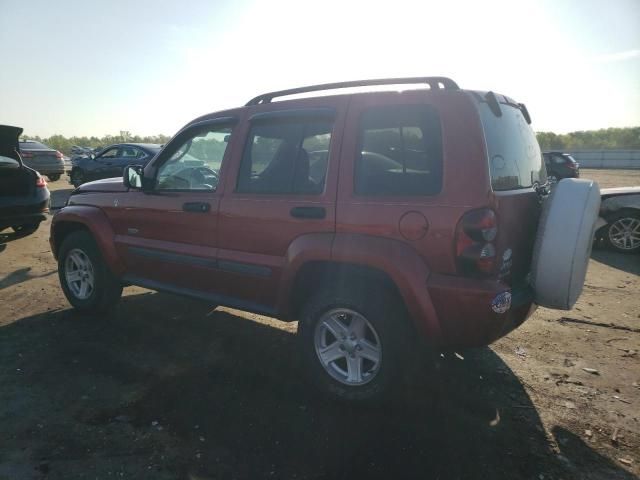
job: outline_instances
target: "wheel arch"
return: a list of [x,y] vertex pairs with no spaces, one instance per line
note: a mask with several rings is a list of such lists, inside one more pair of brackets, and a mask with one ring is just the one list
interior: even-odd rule
[[124,272],[124,266],[116,250],[114,242],[114,232],[105,214],[98,207],[82,206],[68,206],[61,210],[55,215],[51,226],[50,237],[50,243],[53,254],[56,259],[61,245],[65,238],[70,234],[76,231],[83,230],[88,231],[93,237],[108,267],[114,274],[119,275]]
[[304,303],[320,284],[337,283],[348,286],[350,282],[362,282],[367,284],[380,286],[391,291],[403,306],[414,327],[428,339],[437,340],[440,336],[440,328],[437,316],[427,288],[429,270],[423,259],[409,246],[401,242],[374,236],[355,234],[321,234],[302,240],[308,248],[304,248],[294,240],[288,254],[280,289],[277,309],[284,318],[296,319]]

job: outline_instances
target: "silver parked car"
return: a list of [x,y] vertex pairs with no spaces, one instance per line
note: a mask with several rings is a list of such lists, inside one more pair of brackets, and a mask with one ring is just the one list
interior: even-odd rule
[[610,248],[616,251],[626,253],[640,253],[640,186],[633,187],[609,188],[601,190],[601,203],[600,216],[605,220],[606,224],[598,230],[596,236],[601,238]]
[[64,157],[62,153],[40,142],[32,140],[23,140],[19,142],[19,148],[21,156],[25,165],[39,172],[40,174],[45,175],[52,181],[57,181],[65,171],[65,166]]

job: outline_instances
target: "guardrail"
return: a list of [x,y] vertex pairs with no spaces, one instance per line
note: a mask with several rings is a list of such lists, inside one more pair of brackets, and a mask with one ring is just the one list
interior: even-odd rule
[[640,150],[570,150],[566,153],[570,153],[579,163],[582,168],[607,169],[640,169]]

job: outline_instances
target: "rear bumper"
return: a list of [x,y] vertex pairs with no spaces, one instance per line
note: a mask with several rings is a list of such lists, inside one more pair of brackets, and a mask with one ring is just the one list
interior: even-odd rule
[[47,219],[47,214],[49,211],[49,196],[47,193],[46,197],[37,203],[26,205],[11,205],[0,208],[0,229],[20,225],[39,223]]
[[42,175],[56,174],[60,174],[61,175],[65,173],[65,169],[64,165],[49,165],[45,166],[39,166],[36,170]]
[[[443,275],[431,275],[428,282],[429,292],[440,323],[441,335],[438,342],[439,346],[447,348],[461,348],[487,345],[507,334],[523,323],[538,308],[533,302],[534,297],[532,288],[528,286],[513,290],[508,285],[497,281],[479,280]],[[510,303],[507,309],[508,299]]]
[[23,214],[9,216],[0,216],[0,230],[10,227],[31,224],[39,223],[47,219],[46,213],[42,212],[37,213]]

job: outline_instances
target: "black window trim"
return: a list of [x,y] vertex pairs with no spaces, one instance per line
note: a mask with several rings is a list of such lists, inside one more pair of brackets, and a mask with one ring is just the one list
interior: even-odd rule
[[286,121],[310,119],[324,119],[329,120],[335,119],[336,115],[336,109],[329,107],[318,107],[316,108],[290,109],[280,110],[275,110],[264,112],[254,113],[248,120],[253,123],[260,122],[277,121],[279,120]]

